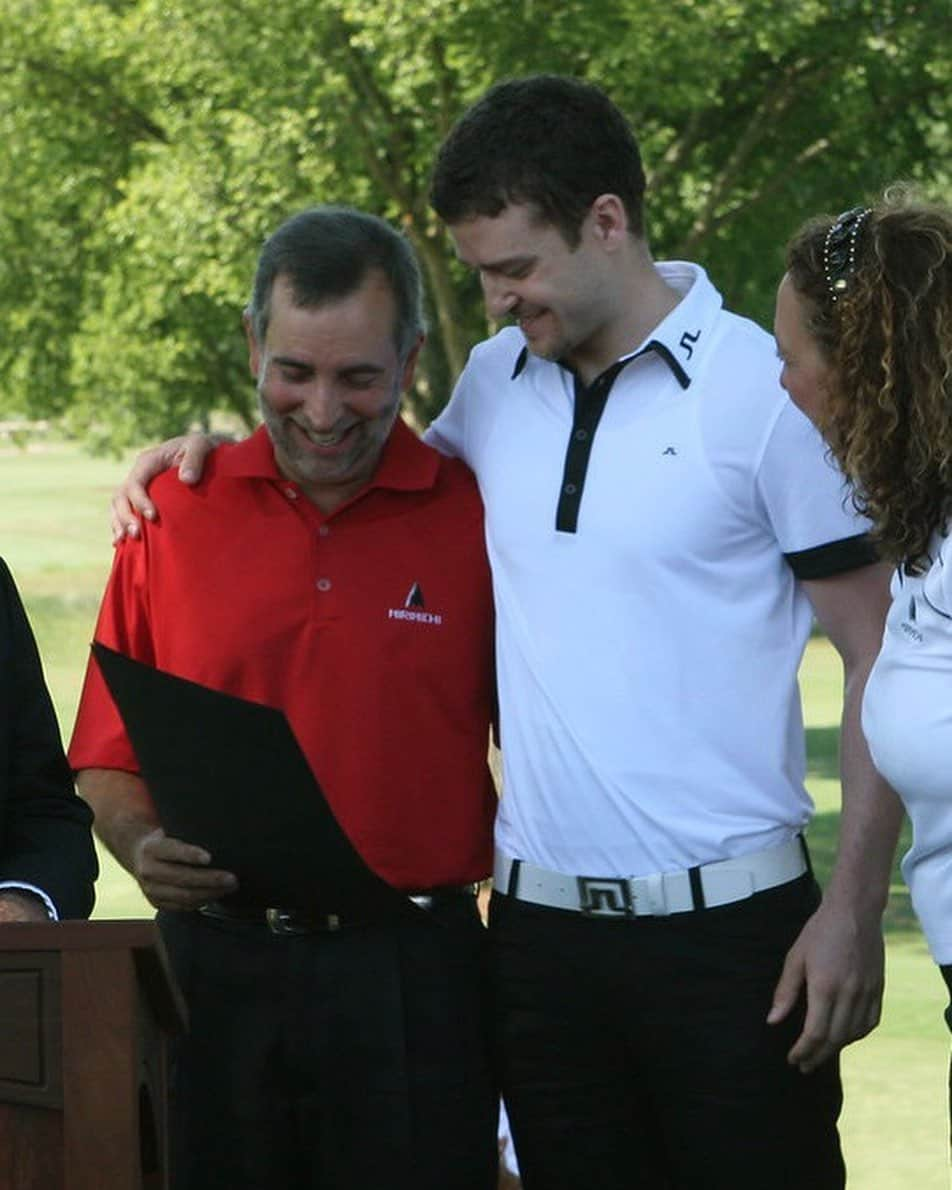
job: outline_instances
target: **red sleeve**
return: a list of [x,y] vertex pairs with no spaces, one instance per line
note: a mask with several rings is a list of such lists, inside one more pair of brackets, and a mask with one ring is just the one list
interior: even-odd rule
[[[126,655],[150,664],[155,662],[147,584],[149,533],[145,525],[142,540],[127,540],[117,548],[110,577],[103,598],[95,633],[96,640]],[[138,772],[138,763],[114,703],[93,657],[90,653],[75,725],[68,753],[69,762],[74,771],[92,767]]]

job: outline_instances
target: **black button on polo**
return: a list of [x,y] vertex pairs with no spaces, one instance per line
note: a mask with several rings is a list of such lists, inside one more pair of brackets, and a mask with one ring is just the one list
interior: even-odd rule
[[[612,386],[620,371],[635,359],[654,351],[668,364],[683,390],[689,386],[691,380],[666,346],[656,340],[651,340],[639,351],[615,363],[598,376],[587,389],[579,375],[566,364],[559,362],[573,377],[574,393],[573,424],[566,450],[556,516],[556,531],[563,533],[576,533],[579,514],[593,441]],[[513,374],[517,375],[525,363],[526,355],[523,348]]]
[[578,375],[574,375],[574,399],[573,422],[565,457],[559,501],[556,513],[556,531],[572,533],[576,531],[589,457],[597,427],[614,380],[626,361],[619,361],[596,379],[588,389]]

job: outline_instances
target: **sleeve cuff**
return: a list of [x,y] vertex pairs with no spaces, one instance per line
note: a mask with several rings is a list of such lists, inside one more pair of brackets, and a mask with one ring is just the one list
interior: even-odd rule
[[805,581],[828,578],[873,564],[880,560],[869,534],[864,533],[804,550],[785,553],[784,557],[798,580]]

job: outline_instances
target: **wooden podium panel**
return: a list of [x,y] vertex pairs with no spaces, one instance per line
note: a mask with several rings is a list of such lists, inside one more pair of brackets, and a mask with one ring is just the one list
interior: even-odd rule
[[167,1186],[165,1038],[185,1026],[185,1008],[171,974],[158,928],[153,921],[71,922],[0,925],[0,1190],[163,1190]]

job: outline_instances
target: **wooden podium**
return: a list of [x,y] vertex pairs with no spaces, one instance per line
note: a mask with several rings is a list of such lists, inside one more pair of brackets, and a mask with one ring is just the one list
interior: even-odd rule
[[172,975],[157,926],[151,921],[72,921],[57,923],[0,925],[0,1190],[165,1190],[167,1184],[165,1035],[185,1028],[185,1007]]

